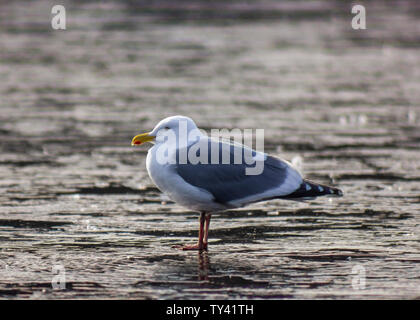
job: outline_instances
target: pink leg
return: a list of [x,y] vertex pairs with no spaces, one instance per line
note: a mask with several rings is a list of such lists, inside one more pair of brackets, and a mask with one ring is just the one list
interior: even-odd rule
[[178,248],[184,250],[206,250],[207,248],[207,239],[205,243],[204,244],[203,238],[204,240],[205,234],[204,227],[206,220],[207,222],[206,215],[203,211],[200,215],[200,225],[199,232],[198,243],[194,245],[187,245],[183,246],[177,245],[172,247],[174,248]]
[[210,224],[211,215],[210,213],[205,216],[205,230],[203,243],[206,250],[208,246],[208,236]]

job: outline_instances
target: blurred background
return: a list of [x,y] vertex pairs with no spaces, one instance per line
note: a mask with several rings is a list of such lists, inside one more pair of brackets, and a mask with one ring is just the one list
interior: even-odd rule
[[[0,239],[0,298],[218,298],[415,298],[420,296],[419,262],[420,156],[420,3],[416,1],[61,1],[0,1]],[[134,149],[130,145],[132,136],[150,130],[161,118],[178,114],[189,116],[203,129],[220,128],[265,129],[265,151],[294,162],[307,178],[341,187],[346,197],[332,200],[322,198],[309,203],[271,201],[217,215],[212,221],[210,251],[201,255],[176,251],[170,245],[196,240],[197,215],[169,201],[154,187],[145,170],[146,146]],[[366,30],[352,30],[352,5],[361,4],[366,8]],[[53,30],[51,8],[58,3],[66,8],[66,30]],[[66,269],[66,290],[51,289],[52,266],[59,264]],[[366,284],[364,288],[353,287],[354,270],[365,270]]]

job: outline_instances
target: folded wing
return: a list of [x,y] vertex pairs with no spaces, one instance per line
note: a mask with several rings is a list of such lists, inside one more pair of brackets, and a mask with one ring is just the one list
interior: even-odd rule
[[[178,150],[178,152],[189,152],[194,151],[197,157],[202,156],[201,152],[206,152],[207,163],[201,163],[193,164],[189,155],[186,162],[182,164],[178,162],[174,167],[177,173],[188,183],[194,186],[205,190],[213,195],[215,201],[228,206],[238,206],[265,199],[287,196],[300,188],[303,180],[299,172],[286,162],[280,159],[257,152],[241,145],[232,144],[222,141],[208,139],[207,144],[207,151],[205,148],[190,150],[195,147],[192,145],[185,150]],[[257,165],[262,165],[262,169],[260,174],[254,175],[247,174],[246,170],[254,167]],[[245,157],[250,155],[260,163],[245,161]],[[238,154],[242,154],[243,161],[239,163],[235,163],[235,158]],[[226,161],[226,153],[228,153],[229,163],[222,163],[224,159]]]

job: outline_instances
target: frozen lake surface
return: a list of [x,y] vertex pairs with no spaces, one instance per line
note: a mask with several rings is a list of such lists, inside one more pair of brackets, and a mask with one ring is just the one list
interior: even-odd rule
[[[337,2],[267,2],[257,10],[238,1],[233,4],[194,5],[183,1],[179,10],[166,1],[153,5],[134,5],[131,1],[101,4],[93,2],[67,4],[67,31],[53,31],[50,26],[51,1],[37,1],[28,6],[16,1],[0,4],[0,240],[0,298],[232,299],[329,298],[335,299],[420,298],[420,52],[419,5],[413,0],[410,7],[387,7],[369,2],[366,30],[352,31],[350,9]],[[202,128],[265,129],[265,151],[298,164],[306,178],[340,187],[346,196],[338,199],[319,198],[306,203],[272,200],[212,216],[209,251],[201,253],[174,250],[171,245],[196,242],[199,215],[170,202],[153,186],[145,167],[146,146],[131,148],[131,137],[151,129],[163,117],[178,114],[189,115]],[[52,290],[53,268],[65,268],[66,290]]]

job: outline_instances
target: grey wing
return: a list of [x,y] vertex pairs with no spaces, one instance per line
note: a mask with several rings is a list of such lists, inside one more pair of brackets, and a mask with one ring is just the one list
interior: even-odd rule
[[[286,162],[276,158],[266,155],[261,159],[263,167],[261,173],[256,175],[247,175],[246,169],[254,167],[255,163],[247,164],[244,160],[240,163],[235,163],[234,158],[235,152],[242,152],[244,158],[245,150],[251,150],[245,147],[212,140],[213,141],[209,141],[207,153],[207,163],[202,163],[192,164],[189,156],[186,164],[175,164],[175,170],[187,183],[203,189],[211,193],[214,197],[214,201],[227,205],[243,200],[249,202],[288,195],[298,189],[302,182],[300,174]],[[230,161],[227,165],[222,163],[222,155],[223,149],[228,149]],[[212,158],[211,154],[218,148],[219,152],[218,156]],[[258,155],[256,151],[252,150],[254,156]],[[220,160],[215,162],[210,160],[215,158]]]

